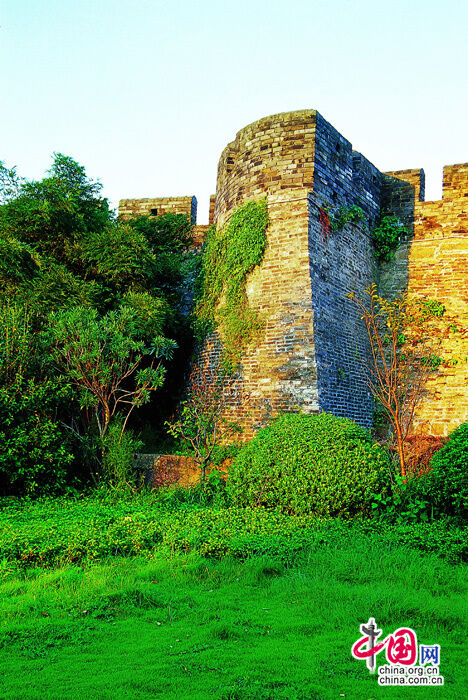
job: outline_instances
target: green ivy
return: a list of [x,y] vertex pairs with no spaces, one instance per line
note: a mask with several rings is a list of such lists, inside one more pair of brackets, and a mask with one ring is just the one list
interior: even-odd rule
[[384,216],[374,230],[372,234],[373,238],[373,242],[377,258],[379,262],[391,261],[394,257],[395,251],[403,237],[407,235],[407,231],[403,225],[396,217]]
[[249,307],[246,291],[246,277],[262,261],[266,245],[266,231],[268,220],[266,200],[248,202],[233,213],[226,227],[219,229],[213,226],[208,232],[202,256],[201,289],[195,311],[197,336],[200,341],[210,332],[219,327],[223,341],[223,363],[227,369],[233,370],[240,361],[242,351],[261,329],[263,324],[256,311]]
[[365,215],[363,209],[357,205],[353,205],[349,207],[343,206],[339,207],[335,214],[330,216],[330,227],[332,231],[340,231],[349,223],[362,223],[365,219]]
[[439,301],[435,299],[420,299],[416,301],[421,309],[423,318],[421,319],[424,321],[431,317],[442,318],[446,310],[445,306]]

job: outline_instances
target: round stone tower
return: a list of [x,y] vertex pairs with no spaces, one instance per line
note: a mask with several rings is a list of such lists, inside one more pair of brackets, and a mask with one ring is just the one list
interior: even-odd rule
[[238,132],[234,141],[228,144],[222,153],[219,161],[215,205],[215,222],[222,224],[233,208],[250,199],[256,199],[269,194],[278,194],[285,190],[312,190],[313,186],[316,115],[315,110],[303,110],[274,115],[261,119],[245,127]]

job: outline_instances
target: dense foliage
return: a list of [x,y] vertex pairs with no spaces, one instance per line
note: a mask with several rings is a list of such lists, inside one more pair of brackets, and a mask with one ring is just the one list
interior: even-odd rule
[[396,217],[388,216],[384,216],[372,232],[374,246],[377,258],[379,262],[384,262],[392,260],[395,254],[395,251],[399,244],[407,234],[406,228]]
[[[186,269],[194,263],[184,251],[191,239],[191,224],[184,216],[136,217],[127,222],[117,220],[101,194],[101,185],[88,178],[83,167],[67,156],[56,154],[48,176],[34,183],[19,179],[14,171],[0,165],[0,321],[3,331],[0,341],[0,402],[2,447],[0,489],[7,493],[35,493],[62,490],[79,472],[79,464],[87,466],[88,472],[103,461],[105,449],[103,439],[112,420],[123,419],[151,399],[151,393],[162,386],[173,366],[180,377],[180,364],[191,349],[189,322],[181,310],[184,301]],[[169,391],[175,393],[177,380],[173,381]],[[165,402],[170,410],[170,395]]]
[[203,337],[209,332],[218,327],[222,338],[224,349],[223,359],[227,368],[232,369],[238,364],[244,347],[253,339],[262,326],[262,322],[258,315],[249,305],[245,287],[247,275],[262,261],[266,245],[266,231],[268,220],[266,200],[248,202],[233,213],[226,227],[219,229],[212,227],[208,233],[202,256],[201,289],[196,309],[197,329],[199,337]]
[[234,500],[238,505],[247,506],[263,505],[270,508],[279,507],[289,512],[300,514],[311,513],[322,516],[349,516],[369,509],[373,494],[381,490],[388,478],[389,459],[385,451],[373,442],[368,432],[350,420],[323,413],[318,415],[293,414],[281,416],[265,429],[259,431],[257,435],[236,457],[229,473],[229,485]]
[[65,405],[70,399],[69,384],[61,377],[55,375],[44,351],[43,336],[34,330],[32,314],[23,305],[0,305],[0,490],[4,493],[15,492],[33,494],[40,492],[54,493],[63,489],[67,482],[68,469],[74,464],[72,452],[71,435],[67,433],[58,416],[60,411],[66,412]]
[[441,555],[454,561],[466,559],[466,528],[454,526],[449,527],[443,522],[400,524],[396,527],[390,524],[361,519],[350,521],[322,519],[312,515],[288,515],[276,509],[203,506],[198,499],[181,500],[173,493],[163,491],[155,494],[134,494],[130,497],[117,499],[92,497],[75,499],[46,499],[34,502],[3,501],[0,520],[0,557],[5,567],[24,568],[39,566],[57,566],[69,563],[83,564],[113,556],[143,556],[152,558],[156,551],[167,555],[191,551],[210,557],[230,555],[243,559],[253,556],[270,555],[281,557],[284,562],[290,562],[302,551],[320,551],[324,546],[343,547],[343,540],[368,534],[377,546],[388,546],[398,543]]
[[464,518],[468,517],[468,422],[459,426],[456,430],[452,432],[447,443],[438,451],[434,455],[430,463],[431,471],[422,481],[421,485],[423,490],[430,499],[431,504],[439,512]]

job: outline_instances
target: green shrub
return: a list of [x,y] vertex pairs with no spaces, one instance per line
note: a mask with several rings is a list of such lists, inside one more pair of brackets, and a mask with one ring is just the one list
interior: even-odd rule
[[468,509],[468,421],[458,427],[450,436],[448,442],[438,451],[434,455],[430,463],[431,471],[421,484],[437,512],[466,518]]
[[132,490],[136,484],[136,474],[134,464],[134,454],[140,450],[143,443],[134,437],[131,430],[123,431],[123,423],[122,419],[118,418],[111,424],[107,433],[103,441],[104,452],[103,463],[103,479],[105,484],[114,488],[118,491],[127,490]]
[[226,508],[201,506],[200,502],[169,503],[157,493],[107,492],[89,497],[33,500],[5,499],[0,502],[0,576],[15,568],[54,567],[70,563],[82,564],[117,556],[144,556],[152,560],[157,552],[166,556],[181,552],[194,552],[207,557],[231,556],[241,559],[257,556],[278,557],[286,564],[292,563],[300,553],[330,549],[338,552],[351,547],[361,540],[363,552],[372,547],[387,549],[398,544],[436,554],[455,562],[466,560],[467,552],[466,528],[442,519],[436,522],[394,524],[359,518],[349,521],[341,519],[327,520],[308,515],[296,516],[261,508]]
[[18,379],[16,383],[6,387],[0,385],[0,492],[4,494],[25,494],[32,495],[61,493],[73,479],[74,458],[72,454],[69,437],[55,415],[57,403],[65,397],[67,392],[55,380],[48,380],[40,384],[31,379],[26,381]]
[[64,490],[74,471],[74,459],[71,451],[70,437],[59,418],[70,401],[69,387],[58,377],[46,377],[41,346],[33,326],[31,315],[27,309],[18,305],[0,305],[0,493],[37,495],[57,493]]
[[378,517],[381,523],[404,523],[425,522],[431,519],[432,514],[430,501],[425,493],[421,491],[420,486],[421,479],[417,477],[412,478],[406,481],[402,477],[397,474],[394,485],[385,493],[378,493],[374,495],[374,500],[372,504],[373,514]]
[[315,416],[301,414],[283,415],[259,433],[239,454],[234,461],[229,473],[229,487],[234,502],[243,506],[263,505],[269,507],[280,507],[284,510],[300,514],[313,513],[324,516],[348,516],[368,510],[374,494],[381,491],[387,480],[390,461],[385,451],[373,442],[368,432],[350,420],[323,413]]

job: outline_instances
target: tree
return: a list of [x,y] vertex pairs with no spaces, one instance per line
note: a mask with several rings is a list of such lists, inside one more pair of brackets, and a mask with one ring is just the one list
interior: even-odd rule
[[186,277],[190,275],[190,270],[186,269],[196,254],[192,251],[189,255],[188,250],[193,242],[192,231],[193,225],[186,215],[169,213],[161,216],[134,216],[125,220],[125,226],[130,228],[134,239],[144,238],[152,253],[153,259],[151,267],[152,281],[159,292],[174,305],[180,304],[181,300],[182,287]]
[[20,181],[15,192],[16,196],[10,196],[7,202],[0,209],[0,231],[28,244],[39,254],[51,255],[61,262],[71,263],[80,268],[79,244],[81,239],[91,232],[102,231],[113,219],[107,200],[100,197],[101,185],[91,180],[86,176],[84,168],[71,158],[59,153],[54,155],[54,160],[47,177],[39,181]]
[[191,387],[187,399],[181,403],[178,419],[172,423],[166,422],[170,436],[181,438],[193,452],[194,461],[200,469],[202,486],[205,482],[207,466],[209,466],[214,450],[222,443],[241,431],[240,427],[236,423],[228,421],[223,415],[234,393],[233,375],[220,368],[201,367],[197,365],[192,373],[190,380]]
[[[54,446],[70,444],[76,458],[73,473],[79,463],[89,473],[89,462],[96,459],[96,440],[107,447],[111,420],[123,427],[111,429],[112,435],[120,435],[141,405],[147,404],[164,381],[164,399],[139,412],[139,422],[162,422],[171,411],[185,367],[181,367],[192,347],[188,316],[181,308],[189,258],[185,253],[192,226],[185,216],[143,217],[131,223],[118,221],[102,194],[102,184],[89,178],[83,167],[67,155],[55,154],[50,170],[42,180],[28,181],[18,177],[15,170],[0,165],[0,317],[7,308],[19,309],[29,318],[28,348],[39,359],[28,367],[27,376],[4,383],[0,372],[0,432],[11,455],[17,455],[14,466],[4,448],[5,469],[29,468],[29,455],[44,466],[41,479],[45,484],[55,462],[59,466],[61,458]],[[24,488],[17,479],[15,491],[32,490],[34,484],[24,481]],[[0,333],[0,356],[4,348],[13,356]],[[68,474],[68,454],[62,460],[63,472]],[[180,349],[174,360],[170,359],[176,344]],[[14,422],[25,430],[12,431]],[[9,420],[8,430],[1,432]]]
[[367,299],[360,299],[353,292],[346,295],[355,303],[362,314],[369,342],[369,354],[361,358],[366,371],[366,382],[372,394],[382,408],[389,421],[396,442],[402,479],[406,479],[405,443],[411,428],[416,410],[426,390],[428,377],[436,371],[443,361],[438,353],[443,339],[452,331],[460,332],[454,320],[445,316],[445,307],[437,300],[412,298],[405,294],[391,301],[378,295],[377,288],[375,284],[366,289]]
[[21,180],[16,172],[16,168],[7,168],[1,160],[0,163],[0,204],[4,204],[11,199],[19,195],[21,184]]
[[164,381],[165,369],[161,363],[162,358],[170,358],[175,347],[175,342],[161,336],[154,337],[151,346],[141,340],[137,314],[133,309],[123,306],[119,310],[110,312],[101,318],[95,309],[77,307],[61,313],[53,314],[50,319],[50,336],[52,343],[52,353],[58,369],[77,390],[80,407],[92,413],[102,446],[112,418],[118,413],[122,418],[121,436],[133,410],[149,401],[151,393],[160,387]]
[[101,230],[90,232],[80,243],[80,248],[82,259],[86,266],[89,275],[95,278],[100,282],[110,284],[119,292],[134,288],[142,290],[150,288],[156,262],[155,258],[145,237],[139,232],[121,222],[111,222],[107,227]]

